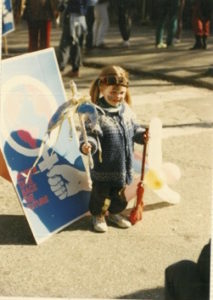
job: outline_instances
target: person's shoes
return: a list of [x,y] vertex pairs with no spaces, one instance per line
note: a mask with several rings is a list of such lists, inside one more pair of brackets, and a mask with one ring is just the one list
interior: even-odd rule
[[173,42],[175,43],[173,44],[177,44],[181,43],[181,39],[177,38],[174,38]]
[[205,51],[207,48],[207,36],[204,35],[202,38],[202,42],[203,48]]
[[93,46],[89,47],[86,47],[85,49],[85,53],[89,53],[92,52],[93,49],[94,51],[95,47]]
[[106,232],[108,229],[105,219],[106,218],[102,215],[100,216],[92,216],[92,220],[93,226],[95,231],[100,232]]
[[174,48],[175,46],[175,44],[173,43],[169,44],[167,44],[167,48]]
[[122,42],[122,47],[127,48],[131,47],[130,46],[130,42],[127,40]]
[[167,44],[166,44],[162,42],[156,45],[157,50],[158,49],[163,49],[167,48]]
[[126,219],[122,216],[118,214],[109,214],[108,219],[111,222],[121,228],[127,228],[131,227],[131,222]]
[[98,45],[97,44],[96,48],[101,49],[106,49],[109,48],[105,45],[107,44],[102,43]]
[[71,70],[63,74],[64,77],[75,78],[81,77],[80,76],[79,71],[73,71]]
[[211,67],[206,71],[205,75],[207,76],[209,76],[213,77],[213,67]]
[[63,72],[65,69],[65,67],[59,67],[60,72]]
[[198,50],[203,49],[203,45],[201,44],[195,44],[194,46],[189,49],[190,50]]
[[203,46],[201,36],[197,35],[195,37],[195,43],[193,47],[188,50],[196,50],[203,49]]

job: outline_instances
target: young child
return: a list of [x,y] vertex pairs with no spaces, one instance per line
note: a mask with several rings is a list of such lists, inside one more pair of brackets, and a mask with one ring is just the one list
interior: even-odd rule
[[[118,66],[109,66],[104,68],[97,79],[93,82],[90,90],[91,100],[96,105],[98,113],[98,120],[99,130],[92,132],[87,125],[88,144],[85,144],[80,138],[80,149],[82,153],[87,154],[91,151],[94,162],[94,167],[91,171],[92,186],[91,197],[89,205],[89,209],[92,215],[93,226],[95,231],[102,232],[107,231],[107,226],[105,218],[106,212],[109,211],[108,220],[122,228],[127,228],[131,226],[130,222],[119,214],[127,207],[127,201],[124,194],[125,186],[131,182],[133,173],[132,167],[133,161],[133,146],[134,142],[141,144],[147,139],[144,128],[139,125],[135,122],[135,117],[130,107],[131,101],[128,85],[128,75],[126,71]],[[102,150],[100,152],[100,145]]]

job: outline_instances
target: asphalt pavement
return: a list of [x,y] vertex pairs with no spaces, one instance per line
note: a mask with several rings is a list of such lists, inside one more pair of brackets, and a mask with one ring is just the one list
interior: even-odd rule
[[[168,49],[156,49],[155,44],[155,30],[153,26],[144,25],[133,27],[130,42],[130,47],[123,47],[121,37],[117,27],[113,24],[110,28],[106,37],[105,42],[107,47],[104,49],[94,49],[88,52],[84,52],[83,59],[83,65],[93,67],[102,67],[109,64],[116,64],[122,66],[132,73],[166,80],[178,83],[189,84],[199,87],[205,87],[209,89],[213,89],[213,36],[208,37],[208,45],[206,50],[190,50],[194,43],[194,39],[193,32],[189,30],[183,30],[181,41]],[[28,36],[26,23],[23,21],[16,26],[16,30],[6,36],[6,42],[7,48],[3,47],[8,53],[6,56],[3,49],[3,58],[10,56],[19,55],[27,52],[27,48]],[[61,33],[61,27],[56,26],[52,28],[51,46],[57,50]],[[6,43],[3,40],[3,45]]]
[[[69,299],[73,298],[126,299],[143,299],[164,300],[164,273],[166,266],[182,259],[189,259],[196,261],[204,244],[208,242],[211,233],[212,153],[213,142],[212,135],[212,101],[213,77],[211,72],[213,43],[211,36],[207,50],[189,50],[194,41],[191,31],[183,32],[182,41],[170,49],[156,49],[154,43],[154,28],[146,26],[133,28],[129,48],[122,48],[120,35],[117,27],[111,27],[106,38],[107,49],[94,49],[88,53],[84,52],[83,65],[81,69],[81,77],[76,80],[79,89],[85,92],[101,67],[107,64],[121,65],[131,73],[132,89],[136,111],[141,121],[147,124],[152,116],[157,113],[164,123],[168,125],[164,130],[163,151],[165,160],[174,162],[181,168],[182,178],[173,188],[182,196],[179,205],[173,205],[162,200],[149,190],[145,190],[145,206],[143,220],[128,230],[122,230],[110,225],[107,234],[98,234],[92,231],[89,215],[69,226],[40,245],[35,245],[32,235],[15,193],[12,185],[0,178],[0,295],[4,300],[8,297],[48,297]],[[25,23],[21,23],[14,32],[7,36],[8,53],[4,58],[27,53],[27,31]],[[52,28],[52,46],[57,48],[61,32],[61,28]],[[69,78],[64,78],[65,91],[69,94]]]

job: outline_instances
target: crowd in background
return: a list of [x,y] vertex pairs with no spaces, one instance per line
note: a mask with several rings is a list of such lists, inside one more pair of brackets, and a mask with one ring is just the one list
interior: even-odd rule
[[122,42],[120,47],[129,47],[131,44],[131,38],[132,24],[138,24],[146,23],[155,26],[155,45],[156,49],[173,47],[175,43],[180,42],[183,27],[191,29],[195,39],[194,45],[192,45],[191,50],[206,49],[209,34],[212,15],[213,0],[157,0],[153,1],[141,0],[35,0],[13,0],[13,6],[16,23],[20,17],[27,22],[28,30],[28,48],[29,52],[50,47],[51,29],[53,24],[58,23],[62,30],[57,52],[57,56],[59,67],[62,72],[65,70],[66,65],[71,65],[71,70],[63,76],[78,77],[81,61],[82,48],[85,46],[86,51],[91,51],[95,48],[103,49],[107,47],[105,40],[110,24],[117,24],[120,32]]
[[[56,52],[59,68],[63,76],[67,76],[71,78],[80,76],[79,70],[82,63],[82,51],[83,47],[88,53],[94,49],[104,49],[108,47],[105,40],[110,25],[115,25],[119,28],[121,40],[120,47],[130,47],[131,43],[132,25],[143,25],[148,24],[155,27],[155,45],[156,49],[175,47],[173,46],[181,40],[183,28],[191,29],[192,35],[194,35],[194,43],[189,50],[203,50],[207,49],[210,32],[210,28],[213,23],[213,0],[12,0],[15,23],[25,19],[28,30],[28,51],[30,52],[51,47],[51,33],[53,25],[58,24],[61,29],[61,34]],[[72,66],[68,72],[64,73],[67,65]]]
[[[133,21],[135,24],[148,23],[155,23],[157,15],[157,0],[128,0],[128,2],[132,4],[131,5],[133,16]],[[185,0],[184,10],[183,15],[183,19],[184,27],[186,28],[190,28],[191,26],[191,19],[192,11],[191,7],[192,3],[195,0]],[[109,0],[109,7],[110,13],[109,17],[111,22],[113,23],[117,21],[117,0]],[[12,0],[13,6],[15,11],[15,15],[19,15],[20,8],[21,4],[26,0]]]

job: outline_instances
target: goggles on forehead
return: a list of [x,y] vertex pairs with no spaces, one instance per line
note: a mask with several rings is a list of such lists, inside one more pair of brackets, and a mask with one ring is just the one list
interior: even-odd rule
[[123,77],[121,77],[114,75],[108,75],[110,76],[105,76],[100,78],[100,82],[101,84],[110,85],[119,85],[127,87],[128,85],[128,80]]

